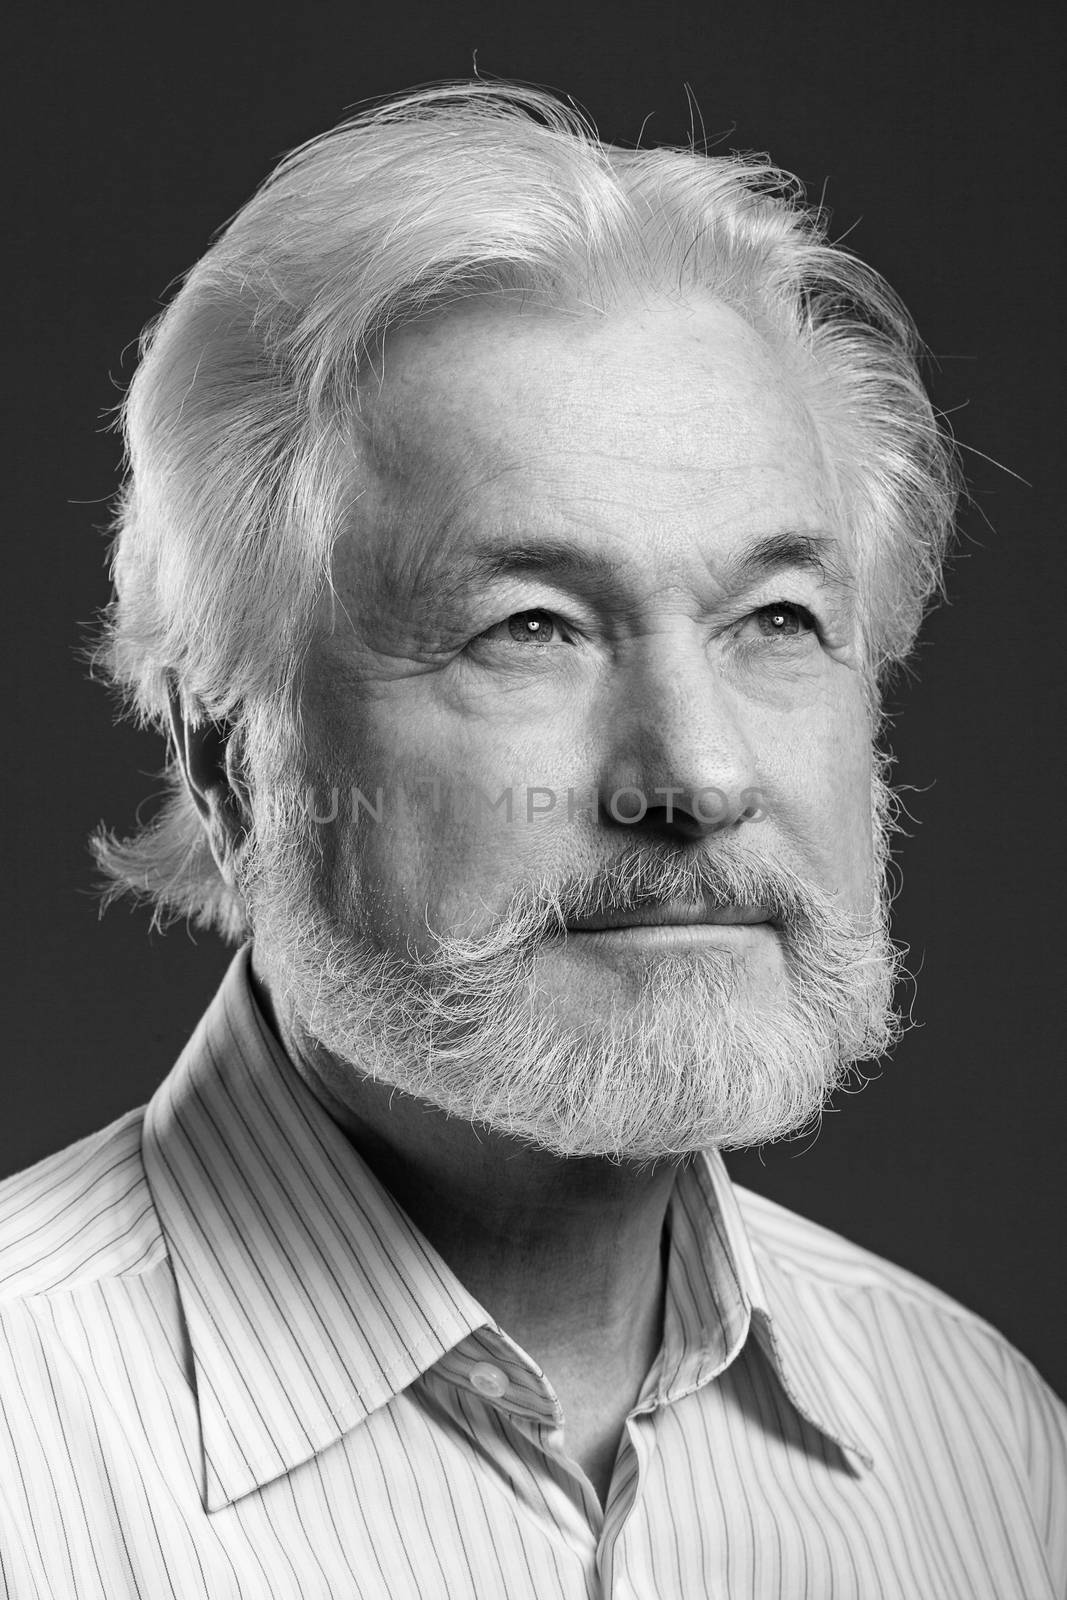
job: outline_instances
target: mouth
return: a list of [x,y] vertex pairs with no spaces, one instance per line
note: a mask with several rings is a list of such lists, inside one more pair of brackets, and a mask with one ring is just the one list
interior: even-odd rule
[[718,907],[687,904],[667,903],[640,907],[627,911],[613,911],[600,913],[584,918],[573,918],[567,925],[568,933],[599,933],[645,927],[684,928],[766,925],[775,926],[769,910],[760,905],[727,905]]

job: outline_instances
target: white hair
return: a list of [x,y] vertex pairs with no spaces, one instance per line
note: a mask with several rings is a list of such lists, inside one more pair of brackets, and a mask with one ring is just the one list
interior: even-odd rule
[[[353,425],[358,385],[389,330],[462,296],[517,290],[597,315],[628,294],[706,291],[747,319],[798,375],[840,482],[859,558],[859,599],[870,705],[913,645],[925,607],[938,588],[958,490],[955,455],[933,412],[918,372],[919,341],[908,313],[874,271],[827,241],[824,218],[805,204],[800,183],[762,157],[608,146],[580,114],[540,90],[476,82],[420,90],[364,113],[289,155],[189,273],[169,308],[148,331],[122,413],[129,466],[111,554],[115,592],[91,658],[139,721],[165,729],[169,691],[176,690],[188,719],[225,724],[238,765],[299,745],[301,673],[341,532],[356,526],[359,471]],[[104,903],[126,890],[154,903],[156,921],[183,915],[235,942],[250,931],[241,889],[222,878],[174,760],[165,773],[169,796],[153,823],[126,841],[100,827],[91,846],[107,881]]]

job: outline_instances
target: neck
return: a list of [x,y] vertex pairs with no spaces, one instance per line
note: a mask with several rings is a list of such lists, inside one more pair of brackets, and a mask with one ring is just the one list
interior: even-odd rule
[[310,1047],[273,1009],[266,986],[257,980],[257,998],[304,1081],[424,1236],[498,1324],[543,1366],[580,1362],[584,1351],[641,1382],[658,1349],[662,1319],[664,1221],[678,1165],[639,1166],[597,1157],[564,1158],[465,1122],[364,1076]]

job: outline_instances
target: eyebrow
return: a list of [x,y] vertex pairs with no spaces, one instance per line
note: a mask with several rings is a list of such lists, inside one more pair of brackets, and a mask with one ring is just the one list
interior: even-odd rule
[[770,576],[786,570],[800,570],[812,572],[827,588],[848,592],[854,588],[854,580],[840,543],[836,537],[822,533],[790,530],[766,536],[758,541],[741,555],[728,561],[724,577],[728,586],[739,588],[756,578]]
[[[454,595],[473,583],[486,582],[521,574],[574,580],[595,591],[610,593],[617,588],[615,564],[569,539],[548,535],[534,542],[505,540],[462,552],[452,565],[442,586],[446,595]],[[823,586],[844,593],[855,586],[839,540],[830,534],[787,530],[762,537],[744,551],[727,559],[722,574],[722,588],[733,593],[759,580],[791,569],[812,573]]]

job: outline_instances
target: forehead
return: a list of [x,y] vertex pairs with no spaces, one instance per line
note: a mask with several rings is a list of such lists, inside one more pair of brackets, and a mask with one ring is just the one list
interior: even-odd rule
[[711,300],[657,303],[599,315],[550,312],[497,298],[440,313],[391,335],[376,373],[363,387],[359,437],[362,489],[350,555],[412,581],[485,535],[564,531],[604,545],[621,561],[644,553],[675,564],[696,541],[710,551],[789,526],[826,528],[837,520],[834,476],[812,417],[781,359],[735,313]]

